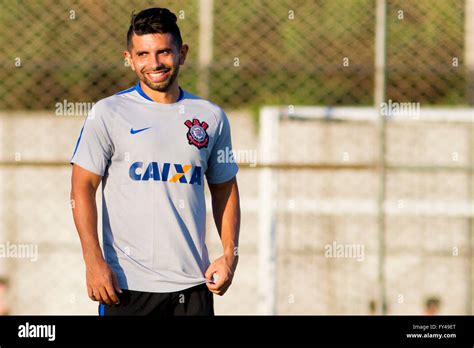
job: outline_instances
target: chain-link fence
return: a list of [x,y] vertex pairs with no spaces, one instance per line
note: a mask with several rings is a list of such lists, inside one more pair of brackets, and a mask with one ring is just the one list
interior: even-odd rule
[[[275,278],[275,287],[263,285],[263,293],[275,293],[276,297],[268,307],[278,313],[368,313],[372,302],[375,312],[381,312],[380,286],[384,285],[385,313],[396,314],[422,313],[426,300],[431,297],[440,299],[443,313],[472,313],[473,260],[472,255],[474,206],[472,188],[474,184],[472,151],[474,147],[474,129],[468,118],[473,109],[457,110],[460,122],[450,121],[447,112],[456,113],[449,109],[432,111],[445,119],[431,120],[422,113],[416,121],[395,116],[387,125],[387,136],[383,141],[387,147],[385,179],[381,181],[377,119],[370,108],[341,108],[321,113],[321,108],[306,108],[304,112],[296,108],[290,113],[284,108],[266,108],[274,111],[276,124],[273,145],[278,153],[276,162],[267,162],[274,174],[266,186],[272,186],[273,194],[265,199],[269,203],[264,209],[272,211],[275,243],[275,259],[263,257],[260,261],[274,263],[274,271],[266,274],[267,278]],[[382,185],[386,189],[382,205],[377,207],[377,199]],[[272,249],[268,238],[259,248]],[[379,208],[383,214],[382,231],[378,216]],[[299,134],[297,141],[287,134]],[[351,114],[357,114],[358,118],[346,118]],[[385,241],[380,245],[380,235]]]
[[[375,0],[271,0],[95,1],[4,1],[0,0],[0,43],[4,48],[0,53],[0,131],[1,137],[0,248],[7,244],[38,246],[38,260],[12,257],[1,260],[0,273],[10,278],[10,308],[12,313],[95,313],[97,307],[86,298],[84,269],[79,242],[69,208],[70,170],[68,163],[84,118],[53,115],[57,102],[93,102],[136,84],[136,77],[123,60],[126,38],[131,12],[154,6],[168,7],[177,14],[184,41],[192,46],[186,64],[180,71],[180,84],[187,90],[207,98],[225,108],[231,121],[235,150],[254,151],[256,164],[242,163],[239,178],[242,206],[241,259],[233,286],[223,298],[216,297],[217,313],[257,313],[258,269],[259,174],[258,129],[254,111],[263,105],[373,105],[375,84]],[[378,306],[377,280],[378,221],[369,207],[375,203],[380,184],[376,166],[363,168],[377,159],[380,144],[372,123],[332,122],[285,119],[280,124],[279,158],[285,168],[277,168],[278,201],[284,206],[277,213],[277,313],[312,314],[369,313],[371,305]],[[391,123],[387,128],[387,162],[397,167],[420,167],[411,171],[392,168],[386,179],[386,200],[393,205],[386,217],[386,256],[388,313],[420,313],[427,296],[441,297],[443,313],[468,313],[472,294],[472,246],[473,128],[471,123]],[[472,78],[467,68],[466,40],[474,34],[466,32],[466,1],[419,0],[411,1],[388,0],[387,17],[387,101],[421,103],[422,108],[428,105],[472,104]],[[208,210],[208,234],[211,256],[219,256],[220,244]],[[364,246],[363,255],[337,257],[337,247]],[[334,257],[326,255],[327,247],[336,252]]]
[[[200,14],[200,1],[160,1],[158,6],[169,7],[177,14],[184,39],[191,47],[190,55],[181,75],[182,85],[192,92],[203,94],[224,107],[243,108],[266,104],[323,105],[366,105],[372,103],[374,84],[374,48],[375,0],[321,0],[317,1],[289,0],[274,1],[266,0],[253,1],[215,0],[210,14]],[[0,44],[5,48],[0,54],[0,109],[53,109],[56,102],[66,99],[92,102],[127,88],[135,82],[135,76],[125,64],[122,55],[131,12],[158,5],[153,1],[55,1],[49,0],[35,1],[2,1]],[[388,1],[388,71],[387,98],[400,101],[415,101],[433,104],[467,104],[464,57],[464,1],[450,0],[392,1]],[[207,61],[200,61],[200,37],[211,41]],[[202,24],[211,21],[210,29]],[[208,85],[200,87],[203,79]]]

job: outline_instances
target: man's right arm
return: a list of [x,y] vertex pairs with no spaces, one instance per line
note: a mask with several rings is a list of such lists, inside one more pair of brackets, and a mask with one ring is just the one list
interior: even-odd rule
[[108,304],[119,303],[116,292],[121,293],[116,277],[103,257],[98,238],[97,223],[96,191],[101,181],[102,177],[74,164],[73,166],[71,184],[71,203],[74,221],[80,238],[86,269],[86,278],[88,295],[93,301],[97,301]]

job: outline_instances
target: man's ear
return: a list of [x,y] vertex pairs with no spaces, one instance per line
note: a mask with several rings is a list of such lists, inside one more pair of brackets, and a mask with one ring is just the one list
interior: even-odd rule
[[131,68],[134,72],[135,70],[133,63],[132,57],[129,51],[125,49],[124,54],[126,65],[127,63]]
[[180,65],[184,65],[185,61],[189,48],[189,46],[185,44],[181,46],[180,52],[180,56],[179,63]]

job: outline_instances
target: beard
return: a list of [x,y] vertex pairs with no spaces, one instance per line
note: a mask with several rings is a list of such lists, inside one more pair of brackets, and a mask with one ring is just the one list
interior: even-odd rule
[[[149,88],[159,92],[167,92],[177,77],[179,72],[179,65],[175,68],[166,66],[162,66],[156,69],[150,70],[150,69],[141,71],[142,79],[141,79]],[[154,82],[148,79],[146,74],[151,71],[157,71],[163,69],[169,69],[169,75],[166,80],[159,82]]]

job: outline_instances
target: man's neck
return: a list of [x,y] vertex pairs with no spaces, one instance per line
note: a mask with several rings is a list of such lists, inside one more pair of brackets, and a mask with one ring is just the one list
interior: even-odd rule
[[166,92],[161,92],[154,90],[150,88],[144,83],[140,80],[140,85],[142,89],[145,93],[148,96],[154,101],[158,103],[167,104],[174,103],[179,99],[180,93],[179,87],[177,81],[174,82]]

